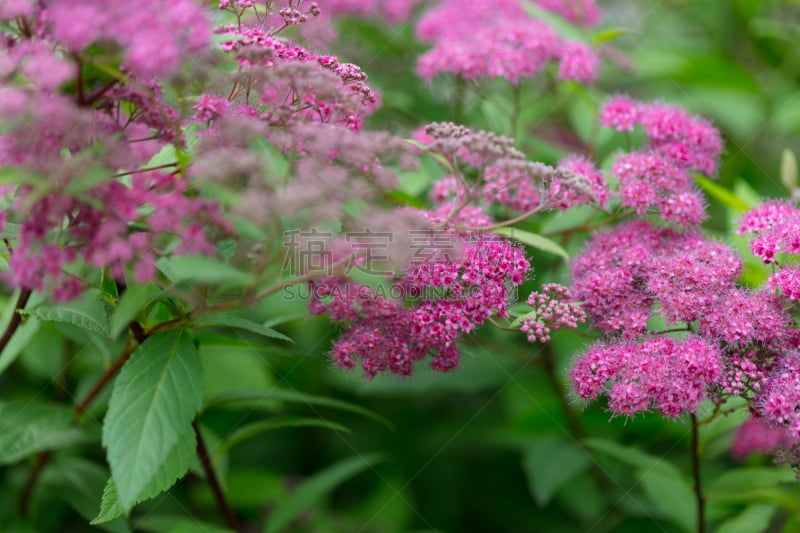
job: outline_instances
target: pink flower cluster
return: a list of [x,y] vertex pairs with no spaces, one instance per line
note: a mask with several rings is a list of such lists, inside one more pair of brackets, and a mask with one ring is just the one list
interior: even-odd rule
[[[53,39],[70,52],[80,53],[92,43],[111,42],[118,44],[123,51],[123,65],[130,72],[138,76],[166,76],[176,71],[186,57],[205,49],[210,42],[211,32],[207,14],[201,5],[192,0],[138,0],[134,10],[128,3],[103,0],[51,0],[47,2],[30,2],[21,11],[31,27],[41,28],[42,35]],[[16,10],[5,8],[8,13],[0,12],[10,17]]]
[[793,300],[800,300],[800,271],[793,259],[800,254],[800,210],[788,201],[775,200],[769,201],[745,214],[740,222],[739,234],[751,234],[750,240],[751,252],[766,264],[774,264],[778,269],[769,276],[768,285],[774,289],[779,289],[782,295]]
[[788,437],[784,429],[772,426],[758,418],[750,417],[740,426],[736,430],[731,450],[734,456],[743,458],[753,453],[773,452],[778,448],[787,448],[792,446],[796,441]]
[[[242,105],[242,112],[265,119],[270,125],[282,127],[298,123],[319,122],[342,124],[357,131],[360,127],[365,116],[377,106],[378,94],[364,82],[368,77],[358,66],[348,63],[341,63],[336,56],[318,55],[293,42],[281,39],[257,27],[244,27],[229,25],[216,31],[237,37],[222,44],[222,50],[236,54],[241,72],[233,78],[236,84],[228,99],[235,97],[236,105],[229,108],[233,110]],[[226,107],[217,105],[216,111],[228,111]]]
[[411,375],[415,363],[431,355],[430,365],[434,370],[447,371],[457,368],[459,361],[458,340],[492,316],[506,317],[512,290],[526,279],[531,267],[523,251],[506,240],[481,239],[463,242],[463,258],[440,258],[412,266],[398,283],[398,290],[407,296],[408,301],[392,300],[375,295],[374,290],[337,278],[312,282],[314,298],[310,307],[313,314],[327,313],[335,321],[348,328],[335,342],[331,354],[332,359],[342,368],[352,368],[359,364],[368,379],[385,372],[406,376]]
[[699,233],[691,231],[680,232],[672,229],[653,226],[643,221],[632,221],[615,227],[613,230],[597,235],[571,263],[572,290],[576,299],[584,302],[584,307],[596,327],[605,333],[635,336],[644,332],[654,303],[659,302],[661,311],[670,325],[697,320],[722,302],[734,287],[741,270],[741,261],[731,250],[719,243],[705,240]]
[[647,337],[642,342],[626,341],[611,343],[601,342],[594,344],[574,360],[570,373],[576,393],[583,399],[594,399],[605,393],[609,399],[609,409],[615,414],[629,416],[655,409],[667,416],[676,417],[686,412],[694,412],[701,401],[708,397],[706,389],[717,382],[723,368],[723,355],[717,346],[698,336],[691,335],[681,341],[663,337]]
[[663,219],[684,226],[696,225],[706,217],[703,195],[693,183],[691,172],[701,172],[713,177],[722,147],[720,135],[711,123],[678,107],[660,103],[644,103],[631,100],[627,95],[611,97],[601,112],[601,125],[621,131],[632,131],[636,125],[642,126],[649,139],[644,149],[619,156],[613,165],[612,172],[620,181],[619,191],[622,206],[634,208],[639,215],[645,214],[651,207],[658,211]]
[[573,302],[568,288],[557,284],[544,284],[541,292],[532,292],[527,299],[527,304],[533,307],[533,311],[523,316],[520,322],[520,330],[527,335],[528,341],[533,342],[549,342],[551,330],[568,328],[575,329],[580,322],[586,321],[586,314],[577,303]]
[[326,0],[324,5],[326,13],[334,17],[347,15],[351,16],[366,17],[373,17],[385,20],[391,23],[398,23],[406,21],[410,18],[415,7],[426,0]]
[[[465,0],[442,0],[439,4],[425,13],[419,21],[417,33],[420,38],[433,44],[433,48],[421,56],[418,63],[418,73],[428,81],[441,72],[449,72],[467,79],[503,77],[515,84],[522,78],[536,76],[550,61],[560,61],[558,77],[563,80],[572,80],[587,84],[592,82],[598,74],[599,59],[594,50],[582,42],[564,40],[549,24],[528,15],[521,0],[501,0],[490,4]],[[556,2],[544,2],[545,6],[576,16],[579,9],[574,10]],[[600,15],[587,12],[587,21]],[[588,6],[591,2],[581,2]]]
[[[492,203],[526,213],[558,208],[564,209],[577,204],[605,203],[609,193],[602,175],[586,158],[579,156],[567,157],[557,169],[539,162],[528,161],[523,153],[515,148],[513,139],[484,131],[476,131],[450,123],[435,123],[426,126],[425,132],[416,134],[418,142],[424,144],[426,151],[441,155],[457,173],[441,179],[435,183],[431,191],[431,197],[438,205],[435,212],[438,219],[451,220],[454,224],[475,228],[489,225],[490,220],[485,211]],[[477,172],[477,178],[473,180],[466,177]]]
[[784,428],[788,438],[795,442],[800,440],[800,353],[792,352],[780,358],[764,381],[760,391],[755,398],[756,414],[773,426]]
[[23,204],[30,204],[27,212],[20,222],[20,231],[8,260],[10,271],[8,276],[13,285],[33,290],[50,291],[55,299],[65,301],[78,297],[85,284],[76,274],[80,265],[86,264],[103,269],[109,267],[115,277],[122,277],[124,267],[132,267],[137,283],[143,283],[153,279],[156,273],[156,260],[167,253],[212,255],[217,251],[212,239],[233,233],[233,227],[223,218],[216,202],[188,195],[186,181],[173,174],[154,173],[134,175],[130,187],[112,180],[99,184],[80,198],[54,192],[34,201],[30,189],[24,188],[18,192],[14,202],[14,212],[19,213]]

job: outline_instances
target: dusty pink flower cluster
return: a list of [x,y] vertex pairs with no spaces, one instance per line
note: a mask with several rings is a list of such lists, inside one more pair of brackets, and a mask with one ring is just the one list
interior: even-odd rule
[[[521,0],[504,0],[493,2],[477,2],[469,0],[444,0],[423,14],[417,26],[417,34],[423,41],[430,42],[434,47],[419,58],[418,73],[428,80],[443,72],[453,73],[467,79],[503,77],[516,85],[522,78],[535,76],[551,62],[559,62],[558,77],[562,80],[574,80],[588,85],[597,77],[600,63],[597,53],[586,43],[564,39],[549,24],[530,15]],[[541,2],[543,7],[557,12],[577,23],[595,23],[601,15],[593,2],[579,2],[579,6],[564,2]]]

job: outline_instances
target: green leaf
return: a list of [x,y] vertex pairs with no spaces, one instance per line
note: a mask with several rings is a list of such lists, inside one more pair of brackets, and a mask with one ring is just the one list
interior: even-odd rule
[[519,241],[527,245],[538,249],[547,252],[563,257],[565,259],[569,259],[569,255],[565,249],[552,240],[544,236],[510,227],[500,227],[492,230],[493,232]]
[[753,489],[769,487],[773,487],[782,483],[795,483],[795,475],[789,468],[781,467],[743,467],[730,470],[717,478],[709,487],[707,491],[708,500],[736,500],[748,491]]
[[573,442],[559,436],[551,436],[541,439],[536,445],[523,456],[523,469],[526,475],[530,492],[540,507],[546,506],[557,492],[574,477],[587,468],[590,460],[586,453]]
[[214,453],[216,459],[226,454],[230,449],[238,444],[263,433],[271,430],[289,427],[320,427],[346,433],[351,433],[349,429],[341,424],[323,419],[317,418],[284,417],[275,419],[257,422],[245,425],[238,428],[225,440],[218,446]]
[[249,408],[270,407],[274,401],[297,403],[312,406],[328,407],[357,414],[376,421],[394,430],[393,424],[381,415],[357,405],[332,398],[302,393],[287,389],[273,388],[268,391],[255,393],[249,392],[236,392],[219,395],[211,399],[205,404],[204,409],[211,407],[233,404],[243,404]]
[[77,301],[56,307],[52,306],[37,307],[24,312],[34,316],[43,321],[68,323],[102,337],[110,338],[110,331],[104,303],[95,295],[90,295]]
[[742,513],[720,524],[716,531],[718,533],[749,533],[759,531],[767,531],[771,522],[772,517],[776,510],[776,506],[768,504],[756,504],[750,506]]
[[143,308],[163,292],[151,283],[144,285],[129,285],[121,297],[117,306],[110,319],[109,332],[111,337],[115,338],[123,331],[128,328],[129,323],[134,320]]
[[0,185],[9,185],[36,184],[40,184],[45,181],[42,177],[27,170],[12,166],[0,166]]
[[579,41],[584,41],[583,36],[578,29],[578,27],[569,22],[564,18],[550,11],[543,9],[529,0],[525,0],[522,4],[524,9],[533,18],[542,20],[555,29],[560,36],[566,38]]
[[224,261],[211,257],[199,255],[185,255],[168,259],[162,258],[157,263],[158,268],[174,283],[186,281],[209,284],[230,284],[238,286],[244,286],[252,283],[253,279],[250,274],[235,267]]
[[201,521],[195,517],[187,518],[183,516],[159,515],[148,515],[137,521],[137,529],[157,533],[236,533],[232,530],[216,525]]
[[128,512],[159,471],[163,469],[168,456],[180,438],[188,429],[202,403],[202,366],[194,345],[185,331],[166,331],[148,338],[132,355],[121,371],[114,385],[103,427],[103,443],[107,450],[107,456],[123,512]]
[[[196,441],[194,431],[190,429],[182,434],[177,442],[173,447],[163,464],[156,472],[154,476],[147,485],[136,498],[134,505],[155,497],[169,489],[181,478],[185,475],[191,465],[196,453]],[[100,510],[98,516],[91,521],[92,525],[104,524],[126,513],[120,503],[116,487],[113,478],[109,478],[102,495]]]
[[722,204],[742,213],[750,210],[750,206],[744,201],[727,189],[705,177],[697,175],[695,181],[708,195],[722,203]]
[[635,448],[621,445],[611,440],[596,438],[590,438],[583,441],[584,444],[594,450],[605,454],[612,457],[621,462],[641,469],[648,472],[657,471],[671,477],[681,477],[681,473],[675,466],[669,463],[666,459],[650,455]]
[[196,321],[195,325],[200,328],[205,327],[226,327],[236,329],[240,329],[266,337],[295,343],[292,339],[273,329],[243,318],[227,314],[218,314],[213,316],[204,317]]
[[[28,317],[25,321],[16,331],[0,355],[0,374],[15,361],[29,343],[39,329],[40,323],[36,318]],[[14,301],[11,306],[15,305]]]
[[47,449],[56,449],[91,440],[90,436],[83,430],[72,426],[73,417],[72,410],[66,407],[54,404],[26,402],[0,402],[0,465],[13,464],[26,457]]
[[85,171],[85,173],[74,179],[64,188],[64,193],[71,195],[77,195],[83,192],[93,189],[99,184],[112,179],[110,171],[106,168],[98,165],[94,165]]
[[[107,470],[95,463],[79,457],[60,456],[45,470],[42,479],[42,484],[52,486],[75,511],[89,522],[96,514],[97,502],[101,497],[108,478]],[[103,523],[101,528],[112,533],[123,533],[131,531],[123,519]]]
[[661,515],[679,525],[689,532],[693,532],[696,526],[697,516],[697,509],[694,494],[687,481],[683,479],[679,472],[671,472],[661,469],[639,469],[640,482],[648,498]]
[[797,159],[793,151],[787,148],[783,150],[780,169],[781,182],[791,194],[797,188],[798,174],[798,166]]
[[283,530],[306,509],[316,506],[329,493],[345,481],[381,460],[380,456],[375,454],[364,456],[352,457],[339,462],[315,474],[300,484],[295,491],[275,507],[264,529],[265,533],[276,533]]
[[617,39],[628,34],[632,33],[632,30],[628,28],[608,28],[610,29],[603,30],[599,32],[593,36],[592,41],[595,46]]

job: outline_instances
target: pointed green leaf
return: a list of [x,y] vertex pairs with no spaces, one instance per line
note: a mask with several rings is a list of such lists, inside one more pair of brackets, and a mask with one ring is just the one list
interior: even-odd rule
[[724,205],[742,213],[749,210],[750,206],[736,195],[727,189],[707,178],[699,175],[695,177],[695,182],[710,196]]
[[[140,494],[136,498],[134,505],[155,497],[169,489],[181,478],[186,474],[194,459],[196,451],[196,441],[194,431],[190,429],[182,434],[167,457],[162,466]],[[102,495],[100,511],[98,515],[90,524],[94,525],[106,523],[124,514],[124,510],[120,504],[115,484],[113,478],[109,478]]]
[[354,413],[376,421],[394,430],[394,425],[381,415],[357,405],[333,398],[302,393],[300,392],[276,387],[264,392],[255,393],[251,392],[237,392],[221,394],[206,402],[204,409],[211,407],[234,404],[242,404],[250,409],[267,408],[272,409],[275,401],[303,404],[310,406],[328,407]]
[[595,46],[614,40],[626,35],[630,34],[632,30],[627,28],[608,28],[610,29],[603,30],[599,32],[593,36],[592,41]]
[[279,503],[273,511],[264,529],[265,533],[276,533],[283,530],[293,522],[304,510],[319,504],[324,497],[342,483],[381,460],[380,456],[376,454],[352,457],[339,462],[315,474],[300,484],[294,492]]
[[566,250],[554,241],[541,235],[509,227],[503,227],[492,230],[493,232],[513,239],[540,250],[561,256],[565,259],[569,259],[569,255]]
[[163,469],[166,460],[182,434],[189,430],[190,424],[202,404],[202,366],[194,345],[185,331],[166,331],[148,338],[132,355],[121,371],[114,385],[103,427],[103,442],[119,498],[120,506],[127,513],[159,471]]
[[294,342],[292,339],[273,329],[260,324],[240,317],[224,314],[218,314],[213,316],[203,317],[195,322],[196,327],[225,327],[245,330],[262,336],[290,342]]
[[232,448],[238,444],[270,430],[288,427],[320,427],[346,433],[350,433],[349,429],[341,424],[323,419],[317,418],[285,417],[281,418],[257,422],[245,425],[238,428],[214,451],[215,457],[220,457],[224,455]]
[[640,482],[649,500],[664,518],[668,519],[681,526],[688,532],[696,531],[697,511],[694,494],[689,484],[679,473],[661,469],[641,469],[638,471],[640,478]]

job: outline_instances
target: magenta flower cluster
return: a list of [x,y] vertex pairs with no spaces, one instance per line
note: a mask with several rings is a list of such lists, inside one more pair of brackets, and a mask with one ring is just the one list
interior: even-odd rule
[[773,200],[745,214],[740,221],[739,234],[750,234],[750,245],[752,253],[765,263],[776,267],[768,281],[769,286],[779,291],[782,295],[795,301],[800,300],[800,271],[793,260],[800,254],[800,209],[787,201]]
[[530,294],[526,302],[534,309],[522,317],[520,321],[520,329],[527,337],[530,342],[548,342],[552,330],[568,328],[573,330],[581,322],[586,321],[586,314],[579,304],[573,301],[570,291],[567,287],[557,284],[544,284],[540,292],[534,292]]
[[[798,347],[798,337],[791,318],[783,309],[780,299],[768,292],[743,289],[736,284],[743,264],[735,253],[720,243],[707,240],[698,232],[657,227],[642,221],[630,221],[596,236],[571,263],[573,297],[581,301],[594,326],[610,339],[593,345],[576,358],[571,375],[576,392],[583,398],[595,398],[605,390],[609,395],[611,411],[626,415],[655,406],[665,414],[676,416],[683,410],[693,411],[700,400],[707,397],[718,401],[727,396],[762,397],[778,389],[770,384],[774,366],[782,364],[783,355]],[[659,357],[648,358],[641,355],[654,353],[647,346],[657,346],[665,351],[661,341],[678,342],[667,335],[684,335],[693,331],[688,337],[708,347],[708,362],[715,370],[710,373],[691,367],[699,372],[691,398],[682,403],[670,403],[653,392],[646,402],[639,384],[643,378],[610,361],[617,357],[640,363],[639,371],[657,373],[664,380],[675,379],[683,388],[691,376],[670,366],[659,367]],[[658,313],[670,331],[652,331],[647,324]],[[619,394],[632,394],[635,389],[640,403],[619,402]],[[664,400],[671,406],[684,405],[678,410],[661,407]],[[605,370],[609,365],[616,370]]]
[[[535,76],[551,62],[559,61],[558,78],[564,80],[572,80],[586,84],[591,83],[598,76],[599,60],[597,53],[586,43],[564,39],[547,23],[528,15],[521,0],[502,0],[489,3],[464,0],[444,0],[423,14],[417,26],[417,35],[424,41],[432,43],[433,47],[419,58],[418,71],[423,78],[429,80],[441,73],[447,72],[469,79],[503,77],[516,85],[523,78]],[[593,2],[578,2],[584,6],[568,6],[566,2],[540,2],[544,8],[560,12],[576,22],[594,23],[599,19],[599,12]]]
[[619,156],[612,167],[612,174],[619,179],[619,193],[622,205],[633,208],[641,216],[653,209],[665,220],[684,226],[696,225],[706,217],[703,195],[693,183],[692,172],[698,172],[710,176],[714,175],[722,146],[720,135],[714,126],[705,119],[692,115],[678,107],[660,103],[644,103],[631,100],[628,96],[622,95],[611,98],[601,111],[601,122],[603,126],[626,132],[633,131],[636,126],[641,126],[649,139],[642,149]]
[[450,371],[458,366],[460,358],[457,344],[460,338],[493,316],[506,317],[512,291],[524,281],[530,272],[530,264],[523,250],[506,240],[492,239],[464,240],[462,258],[442,258],[412,266],[398,283],[400,293],[408,296],[407,300],[386,298],[342,278],[325,279],[312,282],[314,298],[310,310],[316,314],[327,313],[334,321],[348,327],[335,342],[331,354],[332,359],[344,369],[360,366],[367,379],[384,372],[407,376],[412,373],[415,363],[430,356],[429,367],[439,371]]

